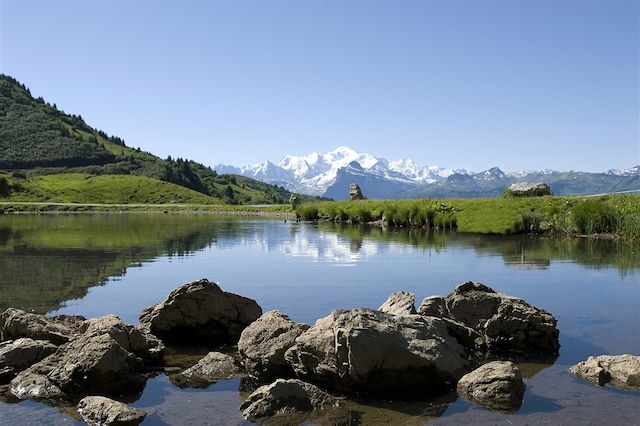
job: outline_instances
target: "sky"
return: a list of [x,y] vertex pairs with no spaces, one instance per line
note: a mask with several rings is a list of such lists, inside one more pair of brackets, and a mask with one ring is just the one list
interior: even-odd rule
[[421,164],[468,168],[479,171],[496,165],[506,171],[540,169],[599,171],[640,164],[640,2],[636,0],[326,0],[252,0],[204,1],[114,0],[0,0],[0,70],[27,85],[34,96],[40,96],[69,113],[80,114],[92,126],[124,138],[127,144],[159,155],[189,158],[208,165],[223,164],[244,165],[269,160],[276,162],[285,154],[302,155],[315,151],[324,153],[342,145],[389,159],[411,158]]

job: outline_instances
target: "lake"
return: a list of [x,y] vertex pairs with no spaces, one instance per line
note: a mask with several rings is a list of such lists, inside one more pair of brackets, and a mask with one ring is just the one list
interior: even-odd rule
[[[595,424],[639,424],[640,394],[598,387],[574,379],[567,368],[590,355],[640,353],[640,248],[608,241],[563,240],[526,236],[488,236],[395,229],[299,223],[265,219],[242,219],[190,214],[96,214],[88,215],[0,215],[0,310],[10,307],[51,314],[75,314],[91,317],[112,313],[136,325],[140,310],[162,299],[181,284],[203,278],[218,282],[222,289],[255,299],[265,311],[279,309],[289,314],[294,321],[313,323],[334,309],[361,306],[378,308],[393,291],[414,291],[418,304],[426,295],[447,295],[457,284],[472,279],[549,311],[557,318],[561,344],[560,355],[553,363],[520,363],[527,387],[522,407],[513,414],[494,413],[448,394],[435,400],[399,401],[391,394],[387,399],[349,402],[351,424]],[[141,398],[133,404],[149,413],[144,425],[187,424],[244,425],[238,408],[246,394],[240,391],[240,379],[222,381],[206,389],[188,390],[178,388],[163,374],[149,380]],[[0,425],[73,424],[79,421],[65,410],[0,396]]]

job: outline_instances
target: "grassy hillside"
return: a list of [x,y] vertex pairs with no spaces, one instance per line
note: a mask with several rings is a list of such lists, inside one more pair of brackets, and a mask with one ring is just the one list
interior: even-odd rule
[[125,175],[94,175],[76,173],[72,174],[59,174],[30,177],[26,179],[16,179],[7,174],[0,174],[0,179],[6,179],[10,188],[9,192],[4,197],[0,197],[1,201],[16,202],[20,201],[39,202],[74,203],[110,203],[125,204],[134,203],[157,204],[171,203],[194,204],[221,204],[222,200],[170,183],[146,177]]
[[454,228],[461,232],[472,232],[488,234],[508,234],[534,232],[554,232],[570,234],[612,233],[631,240],[640,240],[640,196],[624,195],[586,198],[582,197],[554,197],[461,199],[437,200],[372,200],[310,203],[298,206],[296,212],[299,217],[305,220],[327,220],[341,222],[363,223],[377,221],[382,221],[394,226],[417,226],[421,227]]
[[[79,116],[67,114],[59,110],[56,105],[47,103],[41,98],[34,98],[27,87],[9,76],[0,75],[0,169],[18,172],[27,176],[79,173],[97,175],[129,175],[146,177],[173,183],[211,197],[228,204],[275,204],[288,202],[291,193],[283,188],[248,178],[230,175],[219,175],[211,169],[191,160],[170,158],[162,159],[150,153],[126,146],[124,140],[91,127]],[[300,201],[309,201],[317,197],[298,195]]]

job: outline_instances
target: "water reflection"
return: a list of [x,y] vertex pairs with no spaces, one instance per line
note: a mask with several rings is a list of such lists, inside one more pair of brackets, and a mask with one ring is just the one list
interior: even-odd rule
[[594,268],[617,267],[622,276],[640,266],[640,250],[610,241],[562,240],[524,236],[488,236],[436,233],[415,229],[391,229],[374,227],[325,224],[317,225],[274,222],[264,227],[264,221],[246,221],[194,215],[167,215],[131,214],[125,215],[35,216],[0,216],[0,309],[16,307],[45,313],[59,308],[64,301],[83,298],[89,287],[103,284],[107,278],[125,275],[128,268],[138,267],[161,256],[184,257],[211,246],[222,250],[240,247],[342,266],[347,266],[391,253],[401,253],[411,247],[437,252],[449,248],[471,248],[481,255],[501,256],[507,266],[522,269],[547,269],[555,261],[571,261]]

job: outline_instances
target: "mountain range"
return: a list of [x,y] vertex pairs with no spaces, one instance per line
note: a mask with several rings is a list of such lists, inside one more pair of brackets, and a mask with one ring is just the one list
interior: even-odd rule
[[608,193],[640,189],[640,166],[623,169],[613,169],[601,173],[547,170],[537,171],[518,171],[506,173],[497,167],[478,172],[463,168],[448,168],[436,166],[420,165],[408,158],[392,161],[367,153],[359,153],[348,147],[342,146],[323,154],[315,152],[304,156],[285,155],[278,164],[267,161],[257,164],[241,167],[219,164],[213,168],[219,173],[242,175],[283,187],[294,192],[336,199],[346,199],[350,183],[358,184],[366,196],[372,198],[455,197],[479,197],[500,195],[509,184],[523,182],[544,182],[550,185],[555,195]]

